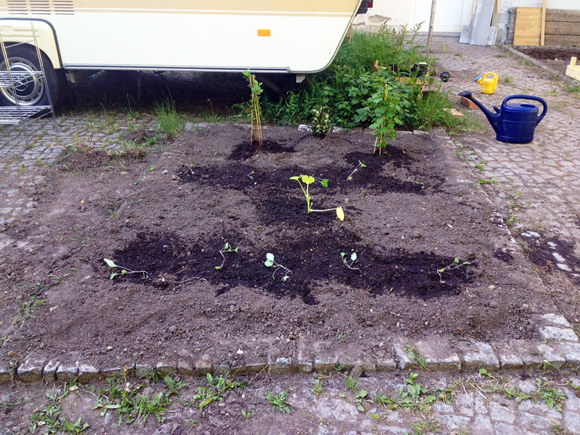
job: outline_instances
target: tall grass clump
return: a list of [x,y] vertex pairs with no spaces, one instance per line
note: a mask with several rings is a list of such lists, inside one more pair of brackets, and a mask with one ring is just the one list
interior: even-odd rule
[[184,127],[186,122],[178,115],[174,100],[167,98],[160,103],[156,103],[154,107],[157,117],[157,130],[168,137],[171,138],[177,137]]
[[[418,45],[416,38],[419,26],[410,29],[394,29],[384,26],[378,34],[358,32],[353,33],[352,42],[345,40],[331,66],[318,74],[309,75],[300,87],[277,101],[265,101],[263,112],[265,119],[282,124],[294,124],[311,120],[315,107],[328,106],[332,124],[346,128],[361,126],[374,128],[378,148],[385,148],[387,137],[394,141],[396,128],[400,126],[425,129],[438,125],[448,128],[448,124],[462,123],[445,111],[440,112],[436,110],[448,104],[448,95],[439,89],[425,97],[422,89],[433,82],[433,78],[426,78],[413,67],[423,61],[428,71],[434,61],[423,53],[424,46]],[[378,65],[388,67],[373,73],[373,67],[378,59]],[[399,77],[409,77],[408,83],[402,83]]]

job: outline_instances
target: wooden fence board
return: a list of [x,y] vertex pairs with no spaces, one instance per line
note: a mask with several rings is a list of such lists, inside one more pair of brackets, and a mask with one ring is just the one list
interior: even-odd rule
[[573,35],[580,36],[580,22],[576,23],[568,22],[546,22],[546,35]]
[[564,46],[580,46],[580,36],[556,35],[546,35],[545,40],[545,45]]
[[580,23],[580,11],[570,10],[551,9],[547,9],[546,14],[546,21],[554,21],[575,22]]
[[542,8],[522,8],[518,7],[516,14],[516,22],[514,32],[514,45],[540,45],[541,31]]

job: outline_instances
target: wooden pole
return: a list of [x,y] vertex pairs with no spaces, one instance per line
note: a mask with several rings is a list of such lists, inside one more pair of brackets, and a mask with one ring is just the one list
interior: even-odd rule
[[432,0],[432,4],[430,20],[430,24],[429,28],[428,39],[427,50],[431,52],[433,33],[435,17],[436,3],[437,0]]
[[541,25],[541,38],[540,45],[543,46],[545,45],[545,37],[546,17],[546,10],[547,0],[543,0],[542,10]]

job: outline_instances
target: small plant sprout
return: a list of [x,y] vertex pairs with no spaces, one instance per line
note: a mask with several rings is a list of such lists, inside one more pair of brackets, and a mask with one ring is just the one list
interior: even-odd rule
[[350,260],[349,261],[348,256],[345,252],[341,252],[342,261],[346,267],[352,270],[356,270],[360,271],[360,269],[355,267],[352,267],[353,265],[357,260],[357,255],[354,251],[350,256]]
[[359,160],[359,162],[356,168],[351,172],[347,178],[347,181],[351,181],[354,175],[359,169],[364,168],[367,166],[364,164]]
[[309,192],[309,185],[319,182],[324,188],[328,187],[328,179],[318,179],[313,176],[301,175],[292,177],[290,179],[298,182],[305,196],[307,204],[307,213],[316,212],[322,212],[335,211],[338,217],[342,222],[344,219],[344,212],[341,206],[336,208],[321,210],[317,210],[312,208],[312,198]]
[[237,253],[239,249],[237,246],[234,250],[234,248],[227,242],[226,242],[223,248],[219,250],[219,254],[221,255],[223,259],[221,265],[214,268],[217,270],[221,270],[224,265],[225,261],[225,257],[224,253]]
[[118,265],[115,264],[114,261],[105,258],[104,260],[109,267],[112,268],[117,269],[115,268],[121,269],[121,273],[113,272],[110,277],[110,280],[112,280],[119,275],[122,276],[130,274],[140,274],[142,275],[141,279],[147,279],[148,277],[148,272],[146,271],[135,271],[125,267]]
[[323,137],[327,136],[330,131],[331,127],[331,122],[330,117],[329,110],[328,106],[318,106],[313,109],[313,130],[315,135],[319,137]]
[[271,268],[269,267],[274,267],[274,271],[272,275],[273,279],[277,279],[275,277],[276,272],[281,269],[285,271],[285,273],[281,280],[283,282],[287,281],[290,277],[289,274],[293,273],[287,268],[280,264],[276,263],[274,259],[274,255],[271,253],[267,253],[266,256],[265,266]]
[[437,272],[439,276],[440,280],[440,283],[445,283],[442,278],[442,274],[447,271],[450,271],[458,269],[462,266],[466,266],[471,265],[471,263],[466,261],[461,263],[460,262],[459,258],[455,257],[454,262],[447,266],[441,269],[438,269]]

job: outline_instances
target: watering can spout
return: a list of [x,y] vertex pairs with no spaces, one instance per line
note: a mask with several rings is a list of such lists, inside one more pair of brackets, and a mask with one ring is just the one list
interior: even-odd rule
[[[490,111],[477,100],[473,97],[472,93],[468,91],[460,92],[459,95],[471,101],[479,107],[485,115],[496,133],[500,132],[499,131],[501,120],[501,115],[498,113],[494,113]],[[497,108],[494,109],[498,112]]]

